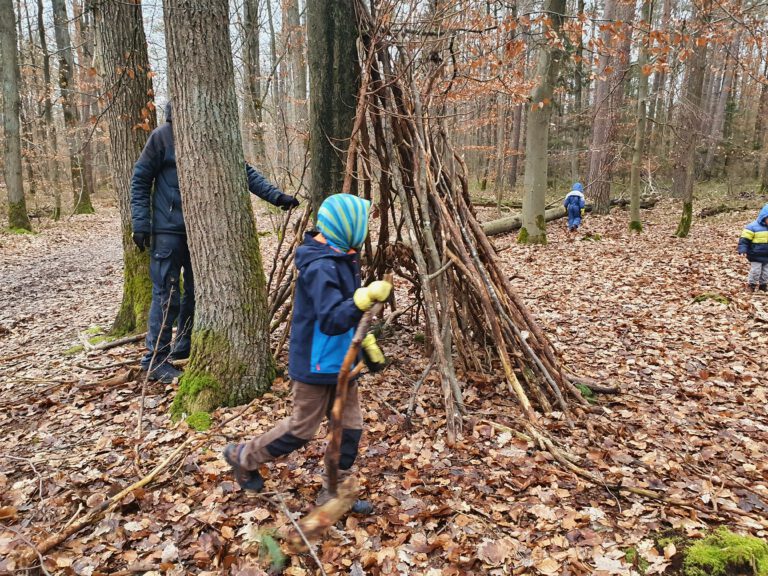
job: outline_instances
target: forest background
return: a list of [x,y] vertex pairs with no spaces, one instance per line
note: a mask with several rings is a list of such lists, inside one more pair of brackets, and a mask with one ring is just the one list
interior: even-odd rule
[[[369,275],[398,264],[396,320],[382,325],[401,379],[413,383],[406,394],[390,376],[378,376],[367,419],[378,436],[367,448],[369,488],[385,515],[371,522],[351,518],[322,542],[317,556],[293,555],[287,573],[367,570],[373,573],[680,573],[691,542],[718,524],[765,536],[765,343],[762,299],[741,294],[743,263],[730,256],[740,227],[752,218],[768,193],[766,11],[762,2],[474,2],[390,3],[320,2],[311,4],[246,0],[243,4],[209,3],[233,49],[229,58],[235,106],[200,110],[188,130],[203,140],[211,121],[237,126],[245,157],[285,190],[315,207],[326,194],[354,185],[393,215],[376,233],[392,235],[394,247],[430,249],[423,206],[466,197],[489,237],[501,234],[492,247],[500,269],[493,282],[511,284],[504,310],[525,311],[500,328],[516,333],[507,351],[493,332],[471,324],[484,360],[467,363],[477,342],[442,340],[453,321],[439,288],[421,290],[449,264],[418,260],[418,254],[369,251]],[[130,21],[116,8],[129,2],[2,1],[3,105],[8,231],[3,234],[3,427],[9,447],[0,481],[7,489],[2,505],[4,570],[29,562],[30,543],[79,525],[97,527],[31,558],[51,572],[74,573],[230,570],[257,574],[269,560],[265,526],[291,527],[274,498],[244,508],[214,453],[222,438],[262,429],[286,409],[281,375],[244,426],[238,409],[185,405],[175,413],[215,421],[212,443],[182,453],[190,424],[166,415],[177,388],[150,389],[134,371],[137,345],[113,339],[143,330],[144,285],[128,280],[145,266],[129,242],[126,174],[175,83],[165,47],[170,5],[143,4]],[[285,346],[290,253],[310,212],[285,216],[256,205],[264,271],[262,298],[278,368]],[[575,242],[556,223],[559,202],[575,180],[585,183],[592,219]],[[318,447],[274,473],[296,487],[286,497],[291,509],[302,509],[323,451]],[[527,354],[544,386],[622,392],[594,405],[541,395],[525,371]],[[428,159],[409,172],[396,118],[412,117]],[[134,489],[116,510],[99,508],[170,455],[177,468],[160,469],[157,490]],[[409,105],[395,112],[376,96],[375,58]],[[443,182],[419,197],[431,162],[453,162],[449,172],[462,194]],[[142,85],[129,115],[119,108],[117,86],[127,78]],[[118,38],[148,47],[146,62],[123,64]],[[227,73],[192,60],[199,79],[227,83]],[[549,365],[550,339],[558,360],[591,378],[568,376]],[[443,231],[472,219],[451,204]],[[395,71],[389,71],[372,38],[387,45]],[[174,41],[180,70],[185,43],[181,25]],[[442,492],[460,477],[466,495]],[[480,298],[460,303],[466,310],[483,310]],[[97,435],[87,436],[83,423],[95,418]],[[31,282],[25,268],[37,270],[43,283]],[[377,132],[377,109],[390,131]],[[445,431],[445,438],[426,433],[431,424]],[[50,458],[74,450],[75,460]],[[527,394],[511,385],[520,378]]]

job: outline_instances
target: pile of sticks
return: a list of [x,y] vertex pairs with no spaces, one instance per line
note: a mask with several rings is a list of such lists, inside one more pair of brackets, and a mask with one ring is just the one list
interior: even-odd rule
[[[463,409],[462,394],[453,359],[455,354],[465,370],[480,370],[489,364],[501,369],[505,386],[515,395],[526,417],[533,423],[538,419],[535,407],[544,413],[558,409],[569,417],[573,403],[587,403],[575,385],[576,379],[563,371],[558,354],[498,265],[496,254],[473,210],[469,195],[466,165],[451,145],[445,125],[446,99],[452,81],[450,43],[437,37],[418,51],[405,39],[407,31],[394,29],[387,10],[394,10],[396,3],[388,0],[377,4],[377,15],[361,0],[355,2],[360,31],[363,68],[355,125],[348,153],[347,176],[354,165],[366,196],[377,187],[382,222],[373,266],[387,266],[383,259],[392,243],[408,246],[416,263],[418,288],[423,298],[427,337],[433,352],[433,364],[440,372],[449,444],[454,441]],[[415,52],[433,55],[419,59]]]

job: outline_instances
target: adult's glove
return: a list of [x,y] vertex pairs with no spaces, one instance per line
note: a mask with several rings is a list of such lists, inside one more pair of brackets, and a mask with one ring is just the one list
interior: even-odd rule
[[132,238],[139,251],[143,252],[146,248],[150,247],[150,235],[146,233],[142,232],[133,232]]
[[299,200],[292,196],[283,193],[278,201],[278,205],[282,210],[286,211],[292,208],[298,207],[300,204]]
[[375,336],[369,332],[362,341],[361,346],[365,363],[370,372],[374,373],[383,370],[386,365],[386,359],[382,351],[378,345]]
[[373,281],[369,286],[358,288],[353,295],[354,304],[361,310],[365,311],[369,310],[375,302],[382,302],[386,301],[390,294],[392,287],[391,282],[383,281]]

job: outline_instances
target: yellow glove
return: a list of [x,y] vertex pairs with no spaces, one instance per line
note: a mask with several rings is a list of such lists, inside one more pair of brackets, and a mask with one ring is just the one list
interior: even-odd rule
[[583,217],[585,214],[585,208],[582,208],[580,211],[581,216]]
[[365,337],[361,343],[364,361],[371,372],[377,372],[383,369],[386,365],[386,359],[382,351],[378,345],[375,336],[369,332]]
[[369,286],[360,288],[356,290],[353,296],[354,303],[360,310],[365,311],[369,310],[375,302],[381,302],[386,301],[390,294],[392,288],[392,284],[386,281],[374,281]]

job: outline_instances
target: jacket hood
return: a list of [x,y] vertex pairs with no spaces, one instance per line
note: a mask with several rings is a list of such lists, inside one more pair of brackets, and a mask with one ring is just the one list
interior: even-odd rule
[[572,187],[572,191],[584,192],[583,191],[583,185],[579,182],[575,182]]
[[165,106],[164,110],[165,114],[165,121],[168,122],[172,122],[172,102],[168,101]]
[[768,226],[765,221],[768,216],[768,204],[765,204],[760,211],[757,218],[756,222],[761,225],[766,226]]
[[296,249],[295,262],[296,267],[300,271],[305,268],[314,261],[324,258],[330,258],[345,259],[358,255],[339,252],[329,245],[314,239],[318,231],[310,231],[305,233],[304,243]]

